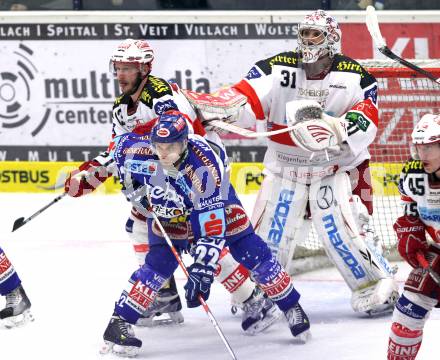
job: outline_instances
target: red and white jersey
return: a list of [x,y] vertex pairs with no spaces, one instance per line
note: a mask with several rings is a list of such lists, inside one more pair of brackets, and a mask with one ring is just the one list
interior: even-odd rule
[[435,242],[440,243],[440,180],[431,174],[427,174],[424,170],[422,161],[417,160],[409,160],[404,166],[401,173],[399,184],[399,189],[404,207],[405,215],[412,216],[417,216],[426,226],[426,230]]
[[271,136],[268,140],[268,147],[264,161],[265,167],[272,172],[293,180],[303,180],[307,182],[314,178],[328,175],[338,170],[344,171],[352,169],[370,157],[367,147],[374,139],[377,131],[378,119],[377,96],[377,84],[375,78],[354,60],[341,54],[335,55],[330,71],[321,79],[308,79],[300,62],[298,52],[286,52],[258,62],[254,65],[243,80],[233,87],[247,96],[249,105],[239,121],[239,126],[250,127],[249,117],[257,122],[257,129],[261,128],[258,123],[265,120],[268,131],[281,129],[287,127],[286,114],[286,104],[291,101],[307,99],[317,101],[328,115],[345,118],[347,122],[348,136],[347,144],[343,144],[343,151],[336,154],[329,153],[329,159],[322,153],[317,153],[311,159],[311,153],[297,147],[288,133]]
[[[148,74],[148,79],[141,93],[137,104],[134,104],[131,95],[122,95],[116,99],[113,106],[112,129],[112,134],[111,139],[115,137],[132,131],[140,126],[145,124],[146,128],[151,127],[155,124],[147,124],[165,112],[171,110],[177,110],[187,115],[188,123],[190,131],[202,136],[207,135],[197,116],[193,108],[176,84],[172,84],[163,79]],[[109,153],[113,145],[112,139],[107,150],[94,159],[104,166],[110,171],[114,171],[114,165]]]

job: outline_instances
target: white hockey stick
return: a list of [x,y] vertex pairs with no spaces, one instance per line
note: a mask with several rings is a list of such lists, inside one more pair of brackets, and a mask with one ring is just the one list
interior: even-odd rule
[[438,84],[440,84],[440,78],[436,78],[433,74],[427,71],[400,57],[393,52],[387,47],[386,43],[381,34],[377,17],[374,6],[368,6],[366,10],[366,24],[372,38],[376,46],[380,52],[386,56],[407,67],[423,75]]
[[294,129],[295,125],[281,129],[272,131],[264,132],[257,132],[247,129],[219,120],[213,120],[209,121],[209,125],[211,125],[226,131],[237,134],[249,138],[253,138],[268,137],[279,134],[288,132]]

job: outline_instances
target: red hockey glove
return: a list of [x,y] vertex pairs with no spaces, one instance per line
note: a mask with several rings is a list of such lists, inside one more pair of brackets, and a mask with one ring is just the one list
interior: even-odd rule
[[64,186],[65,190],[70,196],[74,197],[78,197],[92,192],[109,177],[111,176],[106,169],[102,166],[96,161],[92,160],[93,161],[87,161],[80,165],[79,169],[72,171],[69,175],[65,182]]
[[426,239],[425,230],[425,225],[418,217],[412,216],[403,216],[398,218],[393,227],[396,233],[398,240],[398,249],[399,253],[412,267],[416,268],[420,266],[417,259],[417,252],[425,252],[428,250],[429,246]]

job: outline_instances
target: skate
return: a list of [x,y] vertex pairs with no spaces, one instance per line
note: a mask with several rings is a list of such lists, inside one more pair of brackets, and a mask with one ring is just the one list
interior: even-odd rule
[[104,344],[100,351],[101,354],[106,354],[110,352],[114,353],[116,355],[124,357],[133,357],[137,355],[142,345],[142,341],[135,337],[134,333],[129,324],[127,324],[124,320],[114,313],[104,333]]
[[288,322],[289,327],[292,334],[300,343],[306,343],[311,336],[310,329],[310,323],[308,318],[306,314],[298,302],[296,305],[284,313],[285,316]]
[[246,334],[254,335],[264,330],[277,321],[281,314],[281,312],[272,300],[257,287],[250,298],[243,303],[242,308],[243,313],[242,316],[242,328]]
[[162,287],[159,291],[154,301],[136,322],[136,326],[149,327],[160,325],[181,324],[185,321],[181,312],[182,306],[175,282],[174,277],[171,276],[168,287]]
[[0,319],[3,324],[6,328],[11,328],[21,326],[25,324],[34,320],[30,311],[31,303],[24,290],[21,285],[6,295],[6,304],[4,309],[0,311]]

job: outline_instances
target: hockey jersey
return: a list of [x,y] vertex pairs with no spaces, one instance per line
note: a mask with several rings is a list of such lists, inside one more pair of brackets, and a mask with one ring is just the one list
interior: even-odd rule
[[130,133],[115,138],[115,147],[111,153],[116,163],[121,180],[127,189],[131,188],[134,192],[144,186],[141,197],[138,201],[142,206],[146,196],[149,204],[159,218],[166,222],[173,222],[173,219],[185,216],[189,219],[195,239],[208,236],[223,237],[226,230],[226,220],[225,207],[230,204],[240,203],[228,180],[228,161],[225,153],[220,150],[214,151],[202,136],[189,134],[187,152],[182,161],[176,169],[170,170],[162,167],[157,156],[150,149],[151,144],[148,137]]
[[331,174],[339,169],[343,171],[352,169],[370,157],[367,147],[374,140],[378,127],[377,84],[375,78],[353,59],[340,54],[335,55],[330,70],[322,79],[308,79],[296,52],[286,52],[258,62],[252,67],[243,80],[233,87],[247,96],[249,105],[240,118],[239,125],[247,127],[253,124],[248,119],[258,122],[266,121],[268,131],[281,129],[287,127],[286,114],[286,104],[291,101],[305,99],[317,101],[328,115],[345,118],[348,130],[348,139],[341,152],[329,153],[329,160],[325,153],[316,153],[311,159],[311,153],[296,146],[288,133],[271,136],[268,140],[268,147],[264,161],[265,167],[272,172],[292,180],[303,180],[308,181]]
[[433,177],[433,175],[425,172],[421,161],[412,159],[405,163],[400,176],[399,186],[399,190],[404,207],[405,215],[418,216],[426,226],[426,230],[435,242],[440,243],[440,180]]

